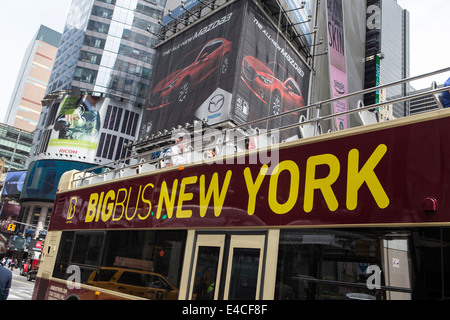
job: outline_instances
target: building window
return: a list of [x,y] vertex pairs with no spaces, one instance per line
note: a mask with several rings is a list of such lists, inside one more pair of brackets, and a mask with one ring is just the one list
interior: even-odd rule
[[85,68],[77,67],[75,71],[74,78],[74,80],[87,83],[94,84],[97,76],[98,71],[94,70],[87,69]]
[[35,207],[33,210],[32,220],[31,221],[31,225],[37,225],[39,221],[40,216],[42,208],[40,207]]
[[89,30],[105,34],[108,34],[109,28],[109,24],[90,20],[88,23],[87,31],[88,30]]
[[99,65],[101,59],[101,55],[94,53],[83,51],[81,51],[80,54],[80,59],[81,61],[90,63]]
[[48,229],[48,228],[52,214],[52,208],[48,208],[47,216],[46,219],[45,223],[44,228]]

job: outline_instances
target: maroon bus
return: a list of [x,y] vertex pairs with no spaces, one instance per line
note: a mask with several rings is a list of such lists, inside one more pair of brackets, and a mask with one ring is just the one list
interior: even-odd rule
[[450,110],[443,109],[432,112],[279,144],[277,163],[270,165],[251,160],[258,156],[259,148],[226,157],[228,161],[213,163],[198,162],[154,170],[78,186],[79,172],[67,172],[61,179],[34,291],[33,299],[175,299],[184,300],[227,299],[284,299],[442,299],[450,297],[450,208],[446,201],[450,199],[450,144],[445,143],[450,135]]

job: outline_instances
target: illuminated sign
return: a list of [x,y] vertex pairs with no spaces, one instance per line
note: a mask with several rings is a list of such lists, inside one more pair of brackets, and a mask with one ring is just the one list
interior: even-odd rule
[[4,183],[4,187],[2,193],[2,195],[13,196],[20,196],[20,195],[22,191],[27,171],[11,171],[6,174],[6,178]]
[[65,172],[73,169],[82,171],[93,166],[88,163],[84,163],[65,160],[41,160],[30,163],[29,168],[29,173],[25,181],[21,195],[20,201],[34,199],[38,199],[54,201],[56,195],[58,182],[62,174]]

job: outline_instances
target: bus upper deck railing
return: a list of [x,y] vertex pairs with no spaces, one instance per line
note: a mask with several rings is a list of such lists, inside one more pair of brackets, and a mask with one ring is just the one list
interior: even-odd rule
[[[321,134],[321,124],[325,121],[341,116],[345,116],[371,110],[417,98],[434,95],[439,106],[437,96],[449,88],[439,87],[433,82],[430,90],[415,94],[401,97],[366,106],[364,106],[360,100],[357,107],[343,112],[325,115],[321,114],[322,107],[337,101],[359,96],[380,90],[414,81],[450,71],[450,67],[439,70],[352,93],[339,97],[317,102],[303,107],[272,115],[239,125],[233,125],[221,130],[222,138],[217,139],[218,131],[210,127],[203,128],[204,122],[200,122],[200,134],[195,135],[195,128],[190,128],[189,133],[194,132],[194,137],[190,142],[196,146],[201,144],[200,148],[193,149],[192,145],[184,152],[185,164],[208,160],[213,161],[208,158],[213,150],[215,153],[214,157],[221,158],[251,149],[247,144],[253,137],[258,137],[259,143],[254,148],[261,148],[281,144],[278,140],[279,133],[296,127],[301,128],[310,136],[316,136]],[[172,143],[177,132],[186,132],[185,128],[179,127],[163,135],[161,134],[151,139],[141,139],[135,145],[147,145],[148,151],[135,154],[100,166],[96,166],[77,173],[71,188],[107,181],[119,178],[154,171],[166,167],[171,157],[167,152],[178,143]],[[270,131],[261,130],[255,125],[282,118],[287,115],[305,111],[315,111],[315,114],[308,119],[304,117],[297,123],[280,127]],[[203,145],[204,139],[208,140],[208,136],[216,138],[215,143],[205,146]],[[229,136],[231,129],[233,134]]]

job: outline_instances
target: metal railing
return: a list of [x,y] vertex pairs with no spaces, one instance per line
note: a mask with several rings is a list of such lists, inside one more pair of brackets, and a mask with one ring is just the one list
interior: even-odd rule
[[[221,130],[223,139],[215,145],[209,145],[198,150],[190,148],[186,152],[192,157],[184,164],[207,160],[204,153],[215,147],[223,147],[222,152],[216,152],[216,157],[225,157],[249,150],[238,146],[245,145],[245,141],[255,136],[260,137],[262,131],[253,126],[283,117],[290,114],[310,110],[315,111],[314,117],[300,122],[277,128],[276,130],[280,132],[301,126],[311,125],[314,129],[314,135],[320,135],[320,126],[322,122],[341,116],[349,115],[427,96],[439,94],[449,89],[444,87],[440,88],[430,86],[430,90],[419,93],[365,106],[361,103],[357,108],[338,113],[334,113],[322,116],[321,112],[324,105],[331,104],[337,101],[354,97],[429,77],[450,71],[450,67],[446,68],[371,88],[358,91],[339,97],[317,102],[303,107],[272,115],[239,125],[233,125]],[[165,152],[178,143],[167,143],[174,140],[170,134],[165,136],[165,146],[152,148],[148,146],[151,150],[147,152],[139,153],[99,166],[93,167],[77,173],[73,182],[75,187],[119,178],[152,171],[164,168],[166,163],[170,158]],[[199,143],[198,138],[203,140],[208,133],[204,131],[213,127],[207,127],[199,134],[194,132],[194,137],[190,142],[194,144]],[[272,136],[268,136],[267,141],[261,147],[267,147],[281,144]],[[230,130],[237,132],[243,136],[232,141],[226,138]],[[263,130],[263,134],[272,134]]]

